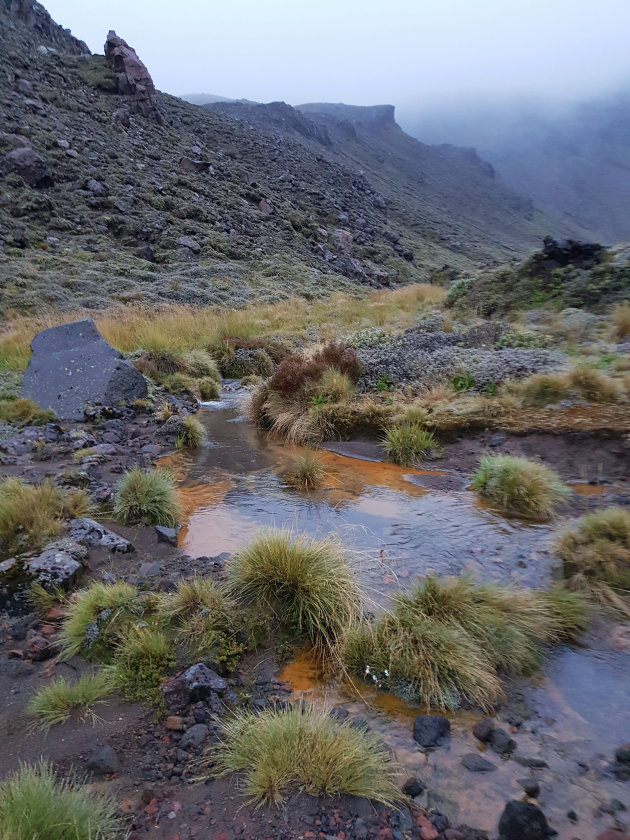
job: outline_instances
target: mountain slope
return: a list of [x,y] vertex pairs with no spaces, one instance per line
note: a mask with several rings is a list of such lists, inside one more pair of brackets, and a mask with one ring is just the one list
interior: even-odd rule
[[[294,293],[316,295],[355,284],[385,285],[402,280],[426,279],[445,264],[461,270],[528,250],[551,226],[531,213],[531,207],[493,177],[492,170],[469,151],[425,147],[403,134],[388,111],[382,126],[360,125],[362,119],[322,115],[319,122],[288,106],[219,105],[215,108],[266,109],[261,125],[156,92],[147,71],[131,48],[110,32],[107,57],[88,54],[86,46],[52,22],[43,7],[29,0],[0,4],[0,51],[8,71],[0,76],[0,173],[3,177],[0,201],[0,312],[41,308],[101,307],[119,301],[240,304],[248,298],[278,299]],[[283,126],[268,125],[271,110]]]
[[580,226],[607,243],[630,240],[630,88],[615,95],[567,106],[545,106],[540,103],[476,106],[439,110],[405,117],[405,123],[418,138],[441,138],[451,142],[473,144],[482,156],[491,162],[505,182],[532,201],[550,216],[569,224]]

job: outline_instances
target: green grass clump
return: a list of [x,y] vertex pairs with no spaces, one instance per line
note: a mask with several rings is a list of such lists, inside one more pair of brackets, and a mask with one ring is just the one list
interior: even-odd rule
[[15,424],[21,423],[22,424],[40,426],[52,421],[56,418],[55,412],[51,409],[43,409],[33,401],[27,398],[18,398],[13,400],[9,399],[0,400],[0,421],[3,421]]
[[27,713],[35,719],[35,723],[46,731],[55,724],[62,723],[69,719],[71,712],[76,709],[81,711],[83,718],[96,718],[92,707],[97,703],[102,703],[109,692],[109,687],[105,676],[102,671],[93,675],[85,674],[74,684],[61,677],[55,678],[47,685],[42,688],[31,698],[26,708]]
[[568,397],[570,392],[566,379],[563,375],[542,373],[533,375],[518,383],[514,383],[513,387],[521,398],[524,405],[531,407],[540,407],[558,402]]
[[145,471],[136,467],[126,472],[118,482],[114,505],[114,516],[124,524],[160,525],[174,527],[181,517],[181,512],[173,480],[169,472],[158,470]]
[[431,451],[436,449],[436,442],[432,433],[423,428],[419,423],[409,422],[405,420],[394,425],[387,429],[383,438],[382,443],[388,458],[396,464],[409,467],[415,463],[421,461],[429,455]]
[[319,460],[309,450],[298,459],[295,470],[288,476],[289,482],[299,488],[307,491],[316,490],[321,486],[323,480],[324,470]]
[[69,519],[88,517],[92,516],[95,511],[95,505],[88,492],[82,489],[67,490],[63,498],[63,512]]
[[160,384],[164,387],[167,392],[171,394],[177,394],[183,391],[189,391],[194,394],[196,384],[193,378],[181,372],[177,372],[163,378]]
[[544,465],[527,459],[503,455],[485,455],[480,460],[480,465],[473,477],[472,487],[495,508],[506,514],[536,520],[544,520],[552,515],[557,505],[566,500],[570,494],[569,488],[564,484],[556,472]]
[[183,372],[196,379],[209,378],[220,384],[221,376],[217,363],[207,351],[200,349],[192,349],[182,355],[181,361]]
[[205,659],[231,670],[246,648],[246,633],[239,612],[236,604],[228,595],[208,578],[194,577],[187,579],[180,579],[174,592],[162,596],[159,607],[159,615],[174,630],[177,641],[184,649],[188,658],[196,660]]
[[7,478],[0,482],[0,546],[3,552],[21,552],[40,548],[60,532],[64,510],[64,494],[47,479],[42,484],[33,486],[25,484],[18,478]]
[[323,396],[327,400],[334,402],[339,402],[353,394],[355,390],[355,385],[352,379],[349,375],[329,366],[324,371],[323,375],[315,387],[316,394]]
[[143,600],[136,588],[124,582],[110,584],[95,582],[85,589],[79,591],[74,599],[68,603],[66,615],[60,635],[62,657],[67,659],[80,653],[87,659],[102,661],[110,657],[113,649],[125,629],[143,615],[144,609]]
[[185,448],[198,448],[202,446],[206,438],[204,427],[197,418],[192,415],[185,415],[179,424],[176,442],[176,448],[180,449]]
[[279,805],[292,793],[302,792],[314,796],[355,795],[388,805],[402,801],[403,797],[396,783],[396,770],[388,749],[375,738],[352,726],[347,722],[340,723],[331,717],[326,709],[303,708],[297,704],[285,709],[268,709],[257,715],[247,711],[240,711],[221,722],[222,740],[208,755],[213,776],[224,776],[236,772],[244,772],[244,791],[252,801]]
[[610,314],[614,339],[621,342],[630,335],[630,302],[626,301],[612,306]]
[[313,645],[331,649],[346,627],[359,619],[362,609],[361,594],[355,575],[341,547],[332,539],[310,540],[304,535],[295,536],[285,530],[268,530],[230,559],[226,570],[229,589],[235,599],[269,613],[282,624],[298,635],[305,635]]
[[122,633],[117,645],[112,662],[104,666],[104,672],[111,688],[120,691],[125,700],[132,701],[142,700],[154,703],[159,695],[159,688],[168,672],[175,666],[175,656],[172,642],[163,631],[152,625],[129,625]]
[[50,763],[42,762],[34,766],[21,765],[16,772],[6,777],[0,785],[0,840],[119,840],[123,835],[123,828],[113,799],[106,795],[96,795],[82,784],[76,776],[57,779]]
[[584,516],[577,520],[574,528],[559,539],[556,545],[556,551],[563,561],[563,573],[570,587],[587,592],[598,599],[618,607],[630,614],[630,604],[626,602],[630,594],[630,511],[620,507],[610,507]]
[[583,364],[576,367],[567,374],[567,382],[570,389],[575,391],[584,399],[590,402],[608,402],[615,401],[619,395],[619,390],[617,384],[602,372],[590,366]]
[[490,708],[501,695],[500,673],[520,674],[530,672],[539,665],[541,645],[571,638],[584,626],[585,610],[582,600],[574,594],[512,589],[491,584],[479,585],[465,578],[438,579],[429,577],[421,580],[412,591],[395,593],[391,610],[380,615],[370,623],[365,622],[349,629],[342,644],[341,657],[350,671],[373,681],[407,700],[414,700],[441,708],[453,709],[466,702]]
[[220,384],[214,379],[207,377],[201,379],[197,382],[197,386],[201,400],[205,401],[216,400],[220,398]]

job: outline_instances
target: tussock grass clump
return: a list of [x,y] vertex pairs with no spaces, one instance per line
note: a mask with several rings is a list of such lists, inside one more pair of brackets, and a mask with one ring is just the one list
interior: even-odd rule
[[221,376],[217,363],[207,351],[200,349],[192,349],[181,356],[181,368],[183,372],[196,379],[202,379],[209,378],[220,384]]
[[222,741],[208,753],[212,776],[224,776],[236,772],[244,772],[244,790],[251,801],[280,805],[293,791],[315,796],[355,795],[388,805],[402,801],[404,797],[396,783],[396,770],[390,753],[382,743],[346,722],[340,723],[330,716],[327,710],[294,705],[286,709],[268,709],[257,715],[247,711],[240,711],[230,718],[221,721]]
[[533,375],[517,383],[511,383],[510,390],[515,391],[517,395],[521,397],[523,404],[530,407],[539,407],[558,402],[568,397],[569,389],[566,378],[562,375],[541,373]]
[[27,398],[18,398],[16,399],[4,399],[0,400],[0,420],[14,424],[43,425],[54,420],[56,416],[55,412],[51,409],[43,409],[33,401]]
[[42,484],[33,486],[25,484],[18,478],[7,478],[0,482],[0,546],[3,551],[13,551],[17,552],[37,549],[58,534],[60,530],[64,511],[64,494],[47,479]]
[[619,390],[617,384],[602,372],[587,365],[578,365],[567,374],[567,381],[569,388],[575,391],[588,402],[607,402],[614,401],[619,395]]
[[61,677],[54,678],[48,685],[43,687],[31,698],[26,708],[27,713],[35,719],[35,723],[47,731],[55,724],[62,723],[69,719],[71,712],[76,709],[80,711],[83,718],[96,718],[92,707],[97,703],[102,703],[110,690],[105,676],[102,671],[93,675],[85,674],[74,684]]
[[185,448],[198,448],[202,446],[206,438],[204,427],[198,419],[192,415],[187,415],[182,418],[178,428],[178,432],[176,440],[176,448],[180,449]]
[[497,509],[506,514],[537,520],[544,520],[552,515],[557,505],[566,500],[570,494],[569,488],[564,484],[556,472],[544,465],[527,459],[503,455],[485,455],[480,460],[480,465],[473,477],[472,487],[477,491]]
[[120,691],[125,700],[132,701],[140,700],[154,702],[158,696],[159,688],[169,670],[175,666],[175,656],[172,642],[164,632],[156,627],[146,625],[131,625],[124,629],[117,644],[112,662],[104,666],[104,674],[111,688]]
[[145,471],[136,467],[126,472],[117,484],[114,506],[114,515],[120,522],[127,524],[164,525],[172,528],[182,516],[173,479],[167,471],[159,470]]
[[64,513],[67,517],[72,519],[77,518],[90,517],[95,511],[95,505],[88,492],[82,489],[67,490],[63,498],[63,509]]
[[0,840],[119,840],[124,831],[113,799],[106,795],[97,796],[72,775],[64,779],[56,779],[51,764],[42,762],[34,766],[23,765],[14,773],[4,779],[0,785]]
[[159,616],[174,629],[177,641],[182,645],[186,652],[196,660],[203,658],[231,669],[246,647],[246,632],[242,614],[237,622],[238,608],[234,600],[224,591],[208,578],[193,577],[188,579],[179,579],[175,592],[162,596],[159,606]]
[[625,604],[615,594],[627,598],[630,594],[630,511],[620,507],[610,507],[584,516],[577,520],[574,528],[559,539],[556,546],[557,553],[563,559],[563,573],[571,588],[585,591],[602,601],[611,603],[630,614],[630,602]]
[[197,382],[197,386],[199,393],[200,399],[204,401],[215,400],[219,399],[220,395],[220,384],[213,378],[206,377],[201,379]]
[[614,305],[611,309],[610,315],[613,329],[613,336],[616,340],[621,341],[630,337],[630,303],[625,301]]
[[297,461],[295,470],[288,477],[289,482],[299,488],[308,491],[315,490],[322,486],[324,471],[322,464],[309,450],[302,455]]
[[66,616],[60,635],[62,657],[67,659],[80,653],[87,659],[100,660],[107,659],[125,628],[142,616],[144,608],[143,601],[136,588],[124,582],[110,584],[95,582],[87,588],[77,592],[75,598],[68,603]]
[[354,383],[348,374],[342,373],[338,370],[332,367],[328,367],[324,371],[321,378],[316,386],[317,395],[322,397],[327,400],[334,402],[338,402],[347,398],[354,393],[355,387]]
[[382,444],[389,459],[402,466],[411,466],[416,462],[424,460],[436,447],[436,442],[432,433],[423,428],[420,424],[404,420],[387,429],[382,440]]
[[313,645],[331,649],[347,627],[358,620],[362,612],[361,594],[355,575],[340,545],[332,539],[309,540],[305,535],[295,535],[283,530],[268,530],[229,560],[226,571],[229,589],[235,599],[269,613],[279,622],[298,635],[305,635]]
[[432,706],[455,709],[464,701],[486,707],[496,702],[501,692],[499,676],[501,672],[516,674],[529,672],[539,665],[541,645],[573,637],[584,625],[584,604],[572,593],[561,594],[513,589],[489,584],[479,585],[465,578],[451,578],[444,580],[428,577],[418,583],[412,591],[395,593],[391,610],[379,616],[371,623],[365,622],[348,629],[341,647],[341,656],[350,671],[373,680],[402,697],[427,703]]

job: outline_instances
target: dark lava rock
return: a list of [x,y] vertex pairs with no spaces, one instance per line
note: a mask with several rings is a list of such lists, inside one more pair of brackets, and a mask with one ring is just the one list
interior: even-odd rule
[[426,788],[426,784],[420,779],[416,777],[410,777],[405,783],[402,788],[402,792],[409,797],[414,798],[420,795]]
[[[104,50],[107,59],[111,64],[117,75],[118,92],[125,97],[128,108],[135,113],[139,113],[159,125],[163,124],[163,118],[158,106],[156,91],[154,84],[148,70],[135,51],[121,38],[113,31],[109,31]],[[126,120],[118,120],[123,124],[129,124],[128,115]]]
[[450,738],[450,722],[446,717],[439,715],[419,715],[414,719],[413,732],[413,737],[415,741],[425,748],[435,748],[445,743]]
[[87,559],[88,553],[85,547],[70,539],[61,539],[51,544],[39,555],[25,562],[25,569],[30,576],[46,590],[58,585],[66,590],[76,582],[83,570],[83,564]]
[[474,724],[472,731],[473,735],[479,740],[484,743],[488,742],[494,729],[494,723],[492,719],[486,718]]
[[495,765],[476,753],[470,753],[463,756],[461,760],[462,765],[468,770],[472,772],[489,772],[497,769]]
[[551,833],[545,816],[541,810],[532,803],[517,801],[511,801],[506,806],[499,822],[499,832],[501,840],[547,840]]
[[517,744],[509,735],[505,730],[498,728],[492,731],[489,741],[489,743],[494,752],[503,756],[511,755],[516,748]]
[[156,535],[159,543],[165,543],[175,547],[177,546],[177,536],[178,532],[177,529],[158,525],[155,528]]
[[22,396],[30,398],[43,407],[53,409],[60,419],[84,419],[86,404],[97,403],[115,406],[118,402],[147,397],[147,387],[143,375],[116,350],[104,340],[91,319],[84,319],[44,330],[38,333],[31,343],[32,355],[23,379]]
[[104,746],[94,751],[87,759],[86,766],[89,771],[97,775],[106,775],[117,772],[120,768],[120,763],[117,755],[113,749],[109,746]]
[[198,747],[207,739],[209,732],[208,727],[203,722],[192,726],[186,730],[179,743],[179,747],[184,750]]
[[16,148],[7,154],[5,159],[3,168],[5,172],[14,172],[20,175],[29,186],[39,188],[48,187],[52,185],[52,180],[48,174],[45,160],[39,155],[29,146]]
[[108,548],[113,553],[129,553],[135,550],[133,545],[125,539],[116,534],[99,523],[87,518],[73,519],[68,526],[68,530],[71,537],[84,545],[91,547],[103,547]]
[[202,663],[197,663],[179,675],[166,681],[162,688],[163,696],[168,709],[177,714],[183,712],[190,703],[207,700],[224,695],[227,691],[228,687],[226,680],[221,677]]
[[44,661],[55,655],[58,651],[58,646],[53,643],[46,637],[32,630],[27,633],[26,647],[24,653],[25,658],[32,660],[34,662]]

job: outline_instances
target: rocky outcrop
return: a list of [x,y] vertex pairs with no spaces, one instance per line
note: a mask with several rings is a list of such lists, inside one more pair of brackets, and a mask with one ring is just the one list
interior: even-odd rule
[[156,90],[149,72],[134,50],[112,30],[108,34],[105,46],[105,55],[117,74],[119,93],[126,97],[129,108],[133,112],[141,114],[145,117],[161,125],[163,118],[158,106]]
[[53,409],[60,419],[83,419],[86,405],[116,406],[120,401],[128,401],[145,397],[147,392],[146,382],[137,369],[103,339],[91,319],[84,319],[41,331],[34,338],[31,344],[32,355],[23,380],[22,395],[31,399],[43,407]]
[[9,15],[34,33],[37,38],[44,43],[40,44],[47,50],[52,46],[53,50],[57,50],[74,55],[90,55],[90,50],[86,44],[72,36],[70,32],[57,25],[43,6],[34,0],[4,0],[4,3],[0,3],[0,13],[4,7]]

